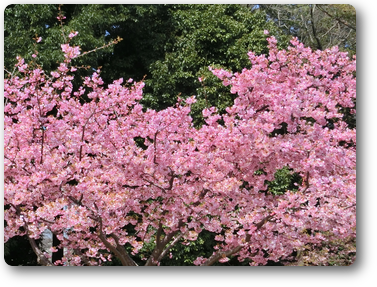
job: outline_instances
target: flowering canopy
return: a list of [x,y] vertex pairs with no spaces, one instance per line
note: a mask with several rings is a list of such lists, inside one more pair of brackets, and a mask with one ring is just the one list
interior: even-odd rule
[[[356,59],[352,60],[335,48],[314,52],[294,39],[288,51],[277,49],[275,38],[269,37],[269,55],[248,54],[253,67],[234,74],[223,70],[212,70],[238,97],[225,114],[219,115],[214,107],[202,111],[207,123],[200,128],[193,127],[190,109],[196,98],[179,99],[177,105],[158,112],[141,107],[143,82],[117,80],[105,88],[98,71],[84,80],[82,86],[74,90],[72,82],[76,68],[70,62],[80,54],[80,48],[62,44],[65,60],[50,76],[39,68],[30,68],[20,57],[16,66],[19,73],[5,79],[4,137],[5,219],[5,241],[14,236],[26,234],[42,265],[51,265],[48,254],[42,251],[35,242],[47,228],[53,232],[66,250],[62,261],[54,264],[98,265],[116,255],[124,265],[137,265],[132,258],[146,243],[154,242],[154,250],[145,256],[145,265],[157,265],[181,239],[196,240],[201,231],[206,230],[217,234],[212,256],[195,259],[196,266],[228,261],[234,255],[241,261],[247,259],[254,265],[265,265],[268,260],[277,261],[289,258],[293,252],[334,239],[343,239],[356,236],[356,129],[348,126],[342,114],[345,108],[355,114],[356,82]],[[266,182],[273,180],[275,172],[285,166],[302,177],[295,190],[288,190],[279,196],[267,192]],[[132,246],[132,255],[127,252],[126,246]],[[81,100],[84,93],[89,100]]]

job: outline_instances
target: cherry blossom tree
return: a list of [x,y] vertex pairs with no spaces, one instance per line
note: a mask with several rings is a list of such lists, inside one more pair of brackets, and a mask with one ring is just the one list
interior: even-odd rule
[[[207,123],[198,129],[193,126],[190,109],[196,98],[178,99],[176,106],[161,111],[145,110],[140,103],[144,83],[120,79],[105,87],[98,71],[83,80],[82,86],[74,89],[72,82],[76,69],[73,60],[81,55],[79,46],[61,45],[65,58],[56,71],[48,75],[34,63],[27,64],[19,57],[14,71],[4,80],[4,169],[5,241],[14,236],[26,235],[41,265],[101,265],[115,257],[124,265],[133,266],[138,265],[133,258],[138,255],[146,265],[159,265],[163,257],[170,256],[172,247],[184,241],[194,241],[203,230],[216,233],[213,254],[207,258],[199,257],[193,263],[205,266],[226,262],[233,256],[240,261],[249,260],[251,265],[264,265],[269,261],[282,261],[292,259],[293,255],[326,242],[356,238],[356,128],[350,128],[342,117],[346,109],[355,114],[356,84],[356,57],[352,61],[335,47],[324,51],[312,51],[293,38],[289,50],[278,50],[275,37],[269,37],[269,55],[248,54],[253,67],[234,74],[224,70],[212,70],[237,97],[232,106],[221,116],[214,107],[202,110]],[[300,174],[302,182],[297,183],[297,190],[288,190],[282,194],[268,193],[266,182],[273,180],[275,172],[283,167]],[[47,252],[42,251],[36,242],[47,228],[59,239],[61,245],[51,248],[52,253],[62,247],[65,251],[62,260],[52,263]],[[325,257],[311,258],[316,264],[325,264]],[[152,243],[153,251],[144,252],[142,247]]]

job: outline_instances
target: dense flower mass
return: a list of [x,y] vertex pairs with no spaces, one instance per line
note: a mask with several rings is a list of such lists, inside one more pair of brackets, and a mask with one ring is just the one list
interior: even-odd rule
[[[198,265],[211,265],[216,262],[225,263],[234,255],[241,261],[249,258],[252,265],[264,265],[269,261],[279,261],[292,258],[292,254],[332,241],[356,237],[356,129],[348,124],[344,116],[345,111],[355,115],[356,85],[356,59],[351,60],[336,48],[323,51],[312,51],[294,39],[289,50],[277,50],[275,38],[269,37],[269,55],[248,54],[253,67],[234,74],[223,70],[212,70],[238,97],[222,116],[213,108],[202,110],[206,123],[200,128],[194,128],[190,113],[195,97],[179,101],[176,106],[160,111],[144,109],[139,102],[142,97],[143,82],[117,80],[105,87],[98,71],[84,80],[83,85],[74,91],[72,83],[75,69],[70,60],[80,55],[79,47],[62,44],[65,60],[50,76],[40,69],[30,67],[18,58],[18,72],[4,80],[5,107],[4,114],[5,241],[14,236],[26,234],[42,265],[52,265],[49,257],[34,243],[47,228],[55,234],[66,251],[61,261],[54,264],[97,265],[116,256],[125,265],[137,265],[131,256],[139,253],[145,244],[154,243],[154,250],[145,256],[145,265],[158,265],[165,256],[174,256],[169,250],[183,239],[194,241],[203,230],[217,233],[211,257],[198,257],[194,263]],[[277,194],[270,193],[266,183],[274,179],[275,172],[285,167],[301,176],[296,189]],[[321,265],[322,256],[312,260]],[[130,255],[126,246],[133,247]]]

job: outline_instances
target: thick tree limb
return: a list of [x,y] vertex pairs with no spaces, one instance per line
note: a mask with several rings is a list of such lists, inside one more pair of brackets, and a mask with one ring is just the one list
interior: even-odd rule
[[33,238],[31,238],[28,234],[27,237],[34,253],[36,254],[38,263],[44,266],[54,266],[50,261],[50,260],[46,258],[46,257],[40,249]]
[[[160,226],[158,232],[157,230],[156,241],[156,247],[153,251],[151,255],[148,259],[145,265],[146,266],[156,266],[159,261],[163,259],[163,257],[167,254],[168,250],[174,246],[183,235],[184,234],[181,234],[175,238],[171,243],[172,238],[181,231],[179,229],[183,224],[184,223],[180,220],[177,227],[177,230],[172,232],[168,234],[162,239],[160,238],[162,230],[162,226],[160,222]],[[165,246],[170,242],[169,246],[166,249]]]
[[103,219],[99,218],[99,222],[100,226],[99,231],[99,237],[106,247],[107,248],[112,252],[120,259],[123,266],[137,266],[136,262],[134,262],[125,250],[123,246],[119,244],[119,239],[116,235],[112,234],[110,235],[116,242],[116,246],[112,245],[106,238],[107,237],[103,234],[102,227],[102,220]]

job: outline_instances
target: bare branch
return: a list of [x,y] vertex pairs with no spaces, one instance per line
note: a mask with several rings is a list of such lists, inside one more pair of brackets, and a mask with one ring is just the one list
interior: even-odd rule
[[317,48],[320,50],[322,50],[322,45],[317,35],[317,33],[315,27],[314,15],[313,14],[316,6],[314,3],[310,10],[311,20],[311,24],[313,35],[317,43]]
[[318,9],[320,10],[329,16],[329,17],[334,19],[340,23],[354,30],[355,31],[356,31],[356,27],[353,26],[342,20],[327,12],[322,6],[323,5],[317,5]]

